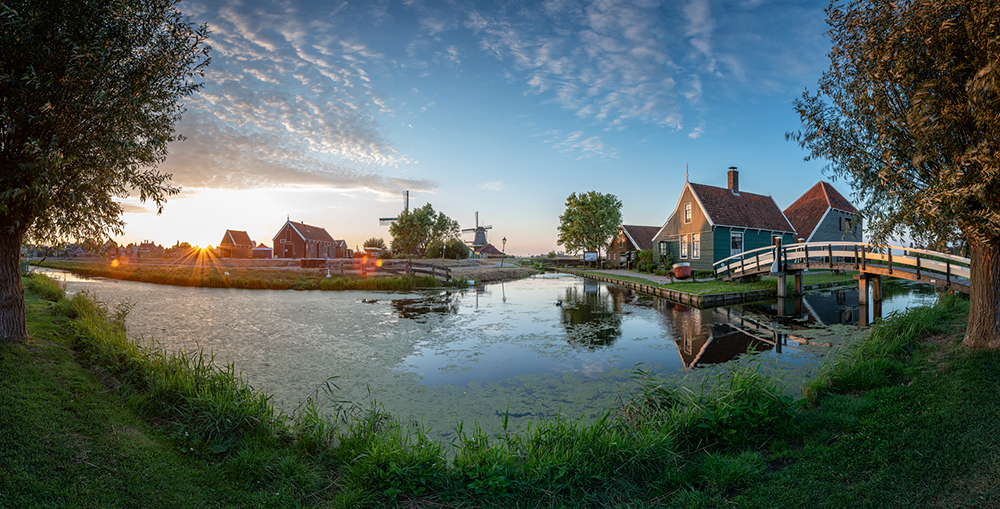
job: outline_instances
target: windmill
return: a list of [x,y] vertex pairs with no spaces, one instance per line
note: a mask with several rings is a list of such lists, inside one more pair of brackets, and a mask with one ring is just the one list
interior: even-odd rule
[[[380,218],[379,221],[380,226],[385,226],[389,225],[398,220],[398,215],[397,217],[387,218]],[[404,210],[408,213],[409,205],[409,190],[403,192],[404,202]]]
[[488,245],[486,234],[486,230],[492,229],[492,226],[480,226],[478,219],[478,210],[476,213],[476,227],[474,228],[461,230],[463,233],[474,232],[474,239],[470,245],[475,253],[478,253],[484,246]]

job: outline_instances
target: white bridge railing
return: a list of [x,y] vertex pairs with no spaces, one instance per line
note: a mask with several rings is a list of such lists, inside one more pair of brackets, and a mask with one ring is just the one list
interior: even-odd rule
[[856,270],[865,272],[869,269],[907,279],[921,280],[925,277],[943,279],[947,284],[960,281],[968,282],[971,276],[968,258],[933,251],[895,246],[882,246],[864,243],[840,242],[814,242],[783,245],[776,265],[775,262],[775,247],[770,246],[744,252],[719,261],[713,264],[716,276],[727,279],[787,270],[816,269]]

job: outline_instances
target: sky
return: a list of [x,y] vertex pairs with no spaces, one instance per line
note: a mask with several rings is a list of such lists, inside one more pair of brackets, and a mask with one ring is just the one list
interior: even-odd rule
[[[490,224],[489,241],[513,255],[558,252],[557,227],[568,195],[594,190],[620,198],[624,224],[662,225],[675,208],[688,171],[691,182],[725,187],[727,167],[739,167],[741,190],[771,196],[782,210],[820,180],[827,180],[823,161],[803,161],[806,152],[784,135],[802,128],[792,100],[813,89],[829,63],[823,2],[780,0],[675,0],[425,1],[183,0],[178,7],[195,22],[209,24],[212,59],[199,92],[184,100],[187,110],[175,128],[187,139],[173,144],[161,168],[181,190],[157,216],[153,204],[126,199],[126,230],[119,243],[150,240],[168,247],[178,241],[204,246],[218,244],[227,229],[246,230],[254,241],[268,244],[287,219],[320,226],[355,249],[370,237],[392,238],[380,217],[393,217],[403,209],[403,192],[409,190],[411,209],[429,203],[467,228]],[[850,187],[840,179],[832,185],[849,198]]]

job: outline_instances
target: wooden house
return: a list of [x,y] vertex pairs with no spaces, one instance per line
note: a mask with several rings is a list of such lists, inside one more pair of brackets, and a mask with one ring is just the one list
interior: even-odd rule
[[273,238],[273,246],[274,256],[278,258],[334,258],[336,254],[334,247],[335,241],[324,228],[288,220]]
[[728,173],[728,188],[686,182],[674,211],[652,239],[660,255],[671,254],[675,262],[689,262],[693,270],[712,270],[715,262],[745,251],[772,245],[774,237],[781,237],[784,244],[793,242],[795,238],[794,228],[771,197],[747,192],[740,189],[738,171],[732,168]]
[[225,233],[216,250],[219,257],[226,258],[253,258],[254,243],[245,231],[227,230]]
[[347,244],[345,240],[339,239],[335,239],[333,246],[333,258],[350,258],[349,249]]
[[796,240],[804,242],[863,242],[862,222],[854,206],[828,183],[820,181],[784,210],[785,215],[797,231]]
[[273,249],[261,243],[253,249],[253,258],[271,259],[273,256]]
[[606,258],[609,265],[626,266],[626,258],[635,261],[635,252],[641,250],[654,250],[653,238],[661,227],[650,226],[620,225],[616,234],[606,252]]

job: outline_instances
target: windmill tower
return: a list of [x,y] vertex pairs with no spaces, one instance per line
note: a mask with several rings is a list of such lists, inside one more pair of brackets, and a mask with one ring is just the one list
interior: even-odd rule
[[[384,226],[390,225],[394,222],[398,220],[398,217],[392,217],[390,218],[379,218],[379,225]],[[404,210],[408,213],[409,207],[409,191],[407,190],[403,192],[404,204]]]
[[469,229],[463,229],[462,233],[474,232],[474,238],[470,245],[475,253],[479,253],[480,249],[488,244],[486,230],[492,229],[492,226],[480,226],[478,219],[478,210],[475,214],[476,220],[476,227]]

